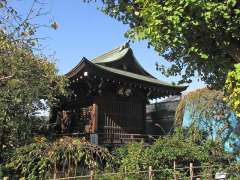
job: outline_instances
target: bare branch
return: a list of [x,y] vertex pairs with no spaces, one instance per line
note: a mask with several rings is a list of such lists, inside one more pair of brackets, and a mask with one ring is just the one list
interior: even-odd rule
[[14,76],[11,75],[9,76],[0,77],[0,82],[9,80],[10,79]]

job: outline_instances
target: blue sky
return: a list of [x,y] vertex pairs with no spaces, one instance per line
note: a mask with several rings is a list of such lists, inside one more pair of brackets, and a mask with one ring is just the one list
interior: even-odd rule
[[[93,3],[87,4],[83,3],[82,0],[64,0],[60,1],[54,0],[48,0],[48,4],[46,6],[47,10],[50,12],[48,16],[44,16],[36,19],[37,23],[44,24],[48,24],[52,21],[56,21],[59,25],[59,27],[56,31],[49,29],[41,29],[38,33],[40,37],[49,37],[41,43],[45,46],[44,51],[47,54],[54,54],[59,72],[61,75],[67,72],[77,64],[83,56],[91,59],[123,44],[129,40],[124,37],[124,34],[129,27],[104,14],[99,10],[97,8],[97,4]],[[147,42],[136,42],[130,45],[133,50],[136,57],[141,65],[149,72],[159,79],[170,82],[177,81],[180,77],[173,77],[167,78],[158,71],[155,70],[155,62],[159,62],[161,64],[166,64],[166,61],[161,57],[152,49],[147,48]],[[17,5],[20,11],[23,11],[29,9],[31,1],[19,1]],[[188,90],[192,90],[198,88],[203,87],[203,82],[199,82],[196,80],[190,84]]]

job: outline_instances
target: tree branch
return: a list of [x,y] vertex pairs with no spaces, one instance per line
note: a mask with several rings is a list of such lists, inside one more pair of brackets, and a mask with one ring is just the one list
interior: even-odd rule
[[9,76],[0,77],[0,82],[8,80],[12,78],[14,76],[11,75]]

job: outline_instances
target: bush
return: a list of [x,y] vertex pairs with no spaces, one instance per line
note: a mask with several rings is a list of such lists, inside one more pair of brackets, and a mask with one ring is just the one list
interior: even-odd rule
[[[119,166],[120,171],[123,172],[126,170],[129,172],[138,171],[148,171],[148,167],[152,166],[153,170],[159,170],[153,174],[159,179],[163,178],[173,178],[173,164],[175,160],[177,167],[188,167],[191,162],[194,166],[207,165],[217,165],[221,166],[229,165],[230,162],[233,161],[231,154],[224,152],[223,146],[219,143],[208,140],[202,139],[201,133],[195,130],[193,131],[189,131],[185,134],[183,130],[178,130],[175,134],[157,139],[155,143],[151,146],[147,146],[142,143],[135,143],[119,148],[115,150],[115,156],[116,162]],[[176,174],[183,176],[186,176],[186,170],[177,170]],[[134,174],[135,179],[138,179],[139,174]],[[199,173],[200,169],[195,171],[195,173]],[[205,169],[201,169],[202,172]]]
[[88,173],[89,170],[95,170],[102,171],[106,169],[113,168],[112,157],[108,150],[98,146],[89,143],[82,139],[74,138],[64,137],[51,142],[46,141],[42,138],[38,138],[36,143],[34,143],[16,149],[16,150],[10,159],[4,164],[5,172],[10,175],[14,174],[19,177],[24,177],[28,179],[44,179],[56,177],[74,176]]

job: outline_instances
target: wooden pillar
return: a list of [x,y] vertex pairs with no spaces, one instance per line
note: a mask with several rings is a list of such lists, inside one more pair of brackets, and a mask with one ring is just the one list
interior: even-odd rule
[[144,100],[142,103],[143,108],[142,106],[143,112],[142,111],[143,115],[142,120],[143,122],[143,134],[146,134],[147,129],[146,126],[147,122],[146,117],[146,104]]
[[98,131],[98,105],[95,103],[94,102],[93,106],[95,110],[95,133],[99,132]]
[[92,124],[91,129],[91,133],[97,133],[98,127],[98,107],[96,103],[95,102],[92,106],[91,115],[91,120]]

